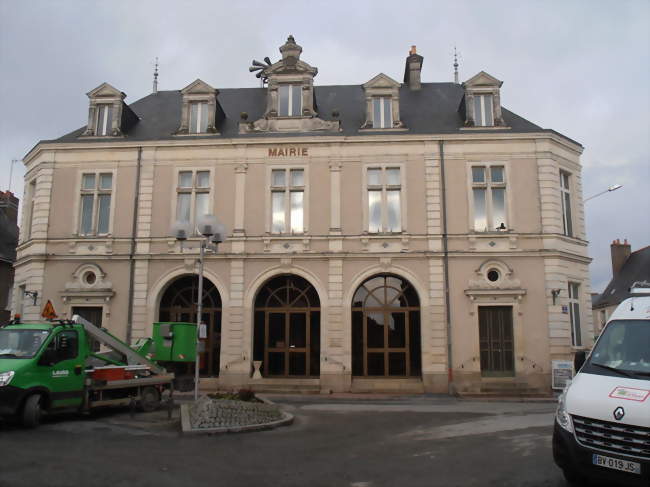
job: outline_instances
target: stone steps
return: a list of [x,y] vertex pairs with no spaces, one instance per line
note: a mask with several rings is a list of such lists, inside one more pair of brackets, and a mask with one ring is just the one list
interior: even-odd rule
[[350,392],[357,393],[389,393],[412,394],[420,394],[424,393],[424,387],[422,381],[418,379],[414,379],[368,378],[354,378],[352,381]]
[[458,393],[464,397],[502,398],[553,398],[552,391],[549,390],[532,387],[526,382],[518,382],[511,379],[483,379],[480,384],[476,384],[469,390]]
[[266,378],[264,379],[252,380],[247,384],[254,392],[281,393],[320,393],[320,379],[270,379]]

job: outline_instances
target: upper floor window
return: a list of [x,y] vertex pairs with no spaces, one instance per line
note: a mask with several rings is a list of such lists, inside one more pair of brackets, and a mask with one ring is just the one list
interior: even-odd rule
[[392,99],[389,97],[373,97],[373,128],[392,128]]
[[301,94],[302,88],[300,85],[288,84],[281,84],[278,89],[279,97],[279,105],[278,116],[300,116],[302,112],[302,98]]
[[383,129],[406,130],[405,124],[400,119],[400,100],[399,95],[401,84],[384,74],[380,73],[369,81],[362,85],[364,92],[366,103],[366,117],[361,129],[366,130]]
[[138,116],[124,102],[126,94],[118,90],[106,82],[87,93],[90,101],[89,106],[87,127],[80,136],[121,136],[127,133],[139,120]]
[[572,345],[577,347],[582,346],[580,323],[580,317],[579,294],[580,288],[579,283],[569,282],[568,286],[569,304],[569,310],[571,330]]
[[82,176],[81,193],[80,226],[79,233],[82,235],[104,235],[109,233],[110,227],[110,219],[111,199],[113,187],[113,173],[84,173]]
[[197,79],[181,90],[181,116],[180,125],[175,134],[177,135],[218,134],[218,127],[225,118],[225,114],[218,100],[219,91],[212,87],[208,84],[201,80]]
[[176,209],[176,220],[194,225],[198,217],[203,215],[210,214],[210,171],[204,170],[198,170],[196,171],[180,171],[178,175]]
[[493,96],[490,94],[483,95],[474,95],[474,106],[475,126],[494,126],[493,119],[494,121],[493,112]]
[[507,230],[506,199],[506,188],[505,171],[504,166],[493,165],[491,166],[475,166],[471,167],[472,187],[473,215],[473,224],[474,230],[479,232],[503,230]]
[[368,212],[368,232],[372,233],[389,232],[402,232],[401,211],[401,193],[402,189],[401,178],[401,172],[399,167],[372,167],[367,169],[367,190]]
[[271,233],[304,233],[304,204],[305,182],[304,170],[300,168],[295,169],[273,169],[271,172]]
[[571,236],[573,235],[572,222],[571,202],[570,175],[568,172],[560,170],[560,182],[561,202],[563,225],[563,231],[564,235]]
[[96,135],[111,135],[112,131],[113,111],[112,105],[105,104],[101,104],[97,106],[96,113],[97,113],[96,124]]
[[482,71],[477,74],[462,84],[465,93],[464,100],[459,107],[461,114],[465,120],[464,124],[466,128],[479,127],[505,127],[505,122],[502,115],[500,96],[500,89],[503,82]]
[[200,133],[206,133],[208,126],[208,102],[194,102],[190,104],[190,116],[189,133],[193,134]]

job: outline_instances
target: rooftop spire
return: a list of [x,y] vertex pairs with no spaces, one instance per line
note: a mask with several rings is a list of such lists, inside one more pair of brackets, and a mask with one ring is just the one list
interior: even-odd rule
[[158,90],[158,57],[156,57],[154,72],[153,89],[153,93],[156,94]]
[[459,64],[458,63],[458,58],[457,53],[456,46],[454,46],[454,65],[453,63],[454,69],[454,81],[457,85],[459,83],[459,79],[458,68]]

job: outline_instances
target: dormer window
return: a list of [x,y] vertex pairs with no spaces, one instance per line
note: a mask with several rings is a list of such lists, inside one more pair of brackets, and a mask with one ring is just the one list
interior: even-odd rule
[[500,88],[503,82],[482,71],[462,84],[465,91],[465,95],[461,103],[460,110],[465,117],[465,127],[503,127],[505,123],[502,117],[500,102]]
[[101,136],[110,135],[112,130],[112,105],[103,104],[102,105],[98,105],[96,110],[97,114],[96,125],[96,134]]
[[189,133],[194,134],[199,133],[203,133],[207,132],[208,124],[208,102],[194,102],[190,104],[190,118]]
[[182,101],[180,126],[176,132],[176,135],[218,134],[217,128],[225,118],[225,114],[217,99],[219,93],[216,89],[199,79],[196,80],[181,91]]
[[484,95],[474,95],[474,108],[475,126],[494,126],[493,119],[494,121],[493,112],[493,96],[489,94]]
[[93,90],[86,94],[90,98],[88,117],[88,124],[82,136],[121,136],[128,132],[129,128],[139,121],[137,116],[123,101],[126,95],[107,83],[103,83]]
[[366,120],[360,129],[375,130],[382,130],[397,129],[402,130],[406,127],[400,119],[399,104],[399,91],[401,84],[384,74],[381,73],[363,85],[366,101]]
[[316,108],[313,81],[318,72],[317,68],[310,65],[300,59],[302,47],[297,44],[293,36],[289,36],[284,44],[279,49],[283,59],[270,64],[270,59],[266,58],[267,66],[255,61],[252,70],[261,70],[256,76],[267,81],[266,106],[262,117],[253,121],[248,121],[244,113],[239,124],[239,132],[243,134],[248,133],[264,133],[334,131],[340,131],[340,120],[326,120],[319,118]]
[[388,97],[373,97],[373,128],[392,128],[392,100]]
[[302,88],[300,85],[290,84],[282,84],[278,86],[279,100],[279,106],[278,115],[281,117],[301,116],[302,112]]

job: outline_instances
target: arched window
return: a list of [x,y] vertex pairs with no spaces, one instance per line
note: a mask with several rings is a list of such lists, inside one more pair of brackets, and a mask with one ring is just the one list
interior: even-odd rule
[[[202,339],[204,351],[200,355],[200,373],[205,376],[219,376],[219,367],[221,336],[221,322],[222,304],[220,295],[217,289],[209,279],[204,278],[203,282],[202,321],[207,325],[207,339]],[[159,321],[164,322],[188,322],[195,323],[197,319],[198,285],[198,276],[188,275],[178,278],[170,284],[164,293],[160,302]]]
[[408,377],[421,375],[421,365],[420,310],[419,299],[415,290],[411,284],[402,278],[389,274],[382,274],[371,277],[359,286],[353,298],[352,309],[352,371],[354,376]]
[[303,278],[293,275],[282,275],[271,279],[261,286],[255,301],[254,322],[254,360],[262,361],[261,371],[265,377],[307,377],[319,375],[320,355],[320,301],[315,288]]

